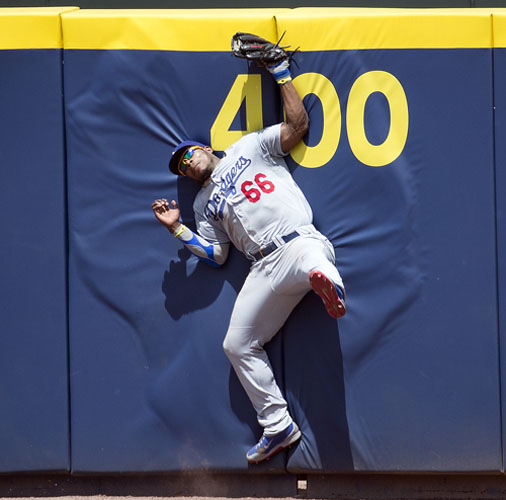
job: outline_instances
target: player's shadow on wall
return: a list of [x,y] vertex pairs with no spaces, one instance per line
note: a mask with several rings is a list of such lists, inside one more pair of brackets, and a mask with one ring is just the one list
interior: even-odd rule
[[[174,319],[178,319],[184,315],[211,306],[216,300],[226,282],[230,283],[237,294],[240,290],[248,273],[250,263],[236,250],[231,246],[228,259],[224,266],[220,268],[214,268],[207,264],[200,261],[182,246],[178,253],[178,258],[170,262],[169,269],[165,271],[162,286],[162,290],[166,298],[165,307],[170,316]],[[177,198],[183,223],[195,231],[193,203],[200,186],[189,179],[178,177],[177,182]]]
[[231,248],[228,260],[222,268],[216,269],[203,262],[199,262],[196,257],[190,255],[189,251],[183,248],[178,253],[179,259],[171,261],[169,269],[165,271],[162,286],[162,290],[165,296],[165,309],[173,319],[178,319],[185,315],[212,305],[218,297],[225,283],[229,282],[237,294],[239,292],[248,272],[249,264],[239,252]]
[[342,352],[340,345],[338,322],[327,314],[320,298],[310,291],[295,309],[283,327],[283,344],[285,383],[289,407],[303,434],[301,441],[289,456],[288,469],[294,471],[306,471],[316,470],[328,472],[344,472],[353,471],[353,463],[346,411]]

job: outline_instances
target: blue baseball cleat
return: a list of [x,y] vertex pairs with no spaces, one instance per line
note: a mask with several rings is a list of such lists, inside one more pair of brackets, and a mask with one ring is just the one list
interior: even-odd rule
[[259,442],[249,450],[246,456],[248,461],[252,463],[256,463],[268,459],[272,456],[285,448],[290,446],[299,440],[301,436],[301,432],[296,424],[292,422],[284,431],[272,436],[263,435]]
[[336,319],[342,317],[346,312],[343,290],[335,284],[320,271],[314,270],[309,275],[310,284],[313,290],[323,301],[327,311],[330,316]]

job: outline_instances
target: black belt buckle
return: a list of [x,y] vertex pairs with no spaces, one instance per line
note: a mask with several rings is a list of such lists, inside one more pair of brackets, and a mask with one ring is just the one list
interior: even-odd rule
[[263,258],[267,256],[275,250],[277,249],[277,247],[275,243],[271,242],[263,247],[261,247],[257,253],[254,255],[260,255],[260,258]]

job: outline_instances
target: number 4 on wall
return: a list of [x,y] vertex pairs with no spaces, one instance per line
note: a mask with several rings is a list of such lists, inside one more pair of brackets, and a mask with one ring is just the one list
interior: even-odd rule
[[[211,147],[215,150],[224,150],[248,133],[259,130],[263,128],[261,80],[261,74],[238,74],[220,110],[210,131],[211,141]],[[233,121],[245,100],[246,130],[229,130]]]

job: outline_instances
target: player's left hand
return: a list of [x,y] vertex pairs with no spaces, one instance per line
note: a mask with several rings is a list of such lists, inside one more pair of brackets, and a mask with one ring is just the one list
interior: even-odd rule
[[295,51],[289,52],[285,50],[290,46],[279,46],[284,34],[276,44],[268,41],[252,33],[237,32],[233,35],[231,43],[232,51],[234,56],[256,62],[260,66],[266,67],[279,64],[283,61],[289,61]]

